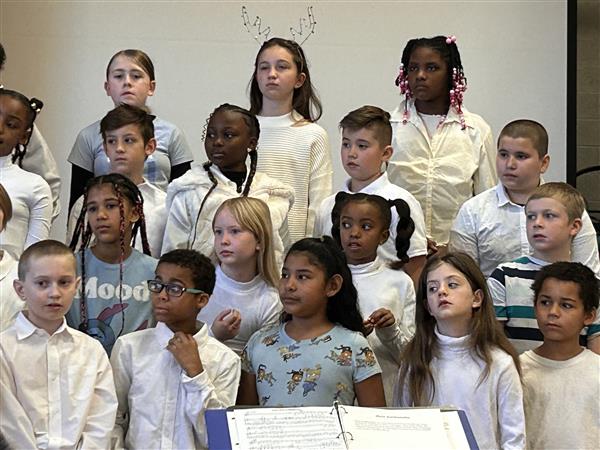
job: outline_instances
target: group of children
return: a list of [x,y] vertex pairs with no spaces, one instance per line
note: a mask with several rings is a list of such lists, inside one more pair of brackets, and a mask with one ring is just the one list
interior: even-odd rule
[[[600,357],[581,345],[600,353],[598,306],[600,265],[596,235],[580,194],[565,183],[542,183],[549,162],[547,133],[537,121],[515,120],[502,129],[495,150],[489,125],[461,105],[466,84],[455,36],[408,41],[396,82],[405,98],[391,115],[375,106],[362,106],[341,119],[341,160],[349,178],[339,193],[332,195],[331,162],[327,133],[314,122],[321,116],[321,104],[314,92],[304,52],[295,42],[277,38],[264,42],[257,55],[250,87],[250,110],[226,103],[216,108],[207,120],[203,139],[208,162],[195,164],[179,128],[148,113],[146,100],[156,89],[153,62],[140,50],[119,51],[108,63],[105,88],[116,108],[80,133],[68,160],[73,164],[67,245],[47,239],[55,200],[47,182],[21,167],[41,102],[6,89],[0,89],[0,193],[1,253],[0,432],[12,448],[204,448],[207,444],[204,410],[239,405],[284,406],[330,405],[334,401],[362,406],[454,406],[465,410],[480,448],[595,448],[600,434]],[[40,197],[43,220],[32,229]],[[581,380],[590,390],[578,389],[564,377]],[[573,411],[561,415],[565,402],[573,402]],[[31,193],[34,185],[44,187],[44,194]]]

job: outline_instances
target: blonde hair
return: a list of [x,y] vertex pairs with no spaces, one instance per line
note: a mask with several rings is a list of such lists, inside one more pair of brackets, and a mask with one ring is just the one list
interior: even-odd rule
[[273,228],[270,216],[270,212],[266,203],[259,199],[250,197],[237,197],[228,199],[221,204],[214,215],[212,225],[214,230],[215,220],[219,213],[225,209],[229,211],[241,227],[253,233],[259,244],[257,259],[258,274],[272,287],[277,287],[279,278],[275,257],[273,239]]
[[585,208],[585,201],[581,193],[567,183],[561,182],[550,182],[538,186],[527,201],[525,209],[527,210],[527,204],[532,200],[547,198],[554,199],[564,206],[567,212],[569,221],[572,221],[576,219],[581,219]]

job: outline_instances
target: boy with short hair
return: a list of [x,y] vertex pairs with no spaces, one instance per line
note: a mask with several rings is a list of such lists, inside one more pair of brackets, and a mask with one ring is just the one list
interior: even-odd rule
[[[415,230],[411,238],[408,254],[411,259],[403,268],[416,283],[424,264],[427,253],[427,243],[423,213],[420,205],[413,195],[404,189],[390,182],[385,168],[393,152],[391,143],[392,135],[389,113],[375,106],[363,106],[347,114],[339,124],[342,131],[341,158],[345,170],[350,177],[344,185],[343,192],[379,195],[386,199],[403,199],[409,205],[411,217],[415,224]],[[335,203],[335,193],[322,201],[317,214],[315,225],[315,236],[330,235],[332,225],[331,212]],[[397,260],[395,247],[396,227],[398,220],[397,212],[392,208],[392,221],[389,238],[378,250],[379,255],[385,262]]]
[[34,244],[24,251],[18,265],[18,279],[14,281],[14,288],[28,309],[19,313],[14,323],[0,337],[0,430],[12,448],[95,448],[108,448],[117,408],[117,401],[110,364],[104,350],[98,341],[68,326],[64,318],[71,304],[79,282],[74,255],[68,247],[58,241],[44,240]]
[[[559,261],[570,261],[572,240],[580,230],[582,224],[581,217],[585,206],[583,198],[579,192],[566,183],[547,183],[538,187],[529,198],[525,206],[526,223],[528,240],[533,249],[533,255],[525,255],[511,262],[500,264],[487,279],[498,320],[504,322],[507,335],[519,353],[535,348],[543,338],[534,318],[531,297],[531,285],[538,271],[544,266]],[[596,323],[585,330],[589,347],[596,351],[600,351],[600,323]]]
[[215,285],[215,269],[208,258],[193,250],[180,249],[166,253],[159,260],[154,280],[148,280],[155,318],[158,322],[156,328],[139,331],[120,337],[115,344],[111,357],[119,405],[114,433],[118,448],[164,448],[191,449],[208,447],[204,413],[208,408],[225,408],[235,404],[241,368],[239,357],[222,343],[209,336],[207,325],[196,321],[197,314],[207,303]]
[[[154,184],[148,182],[143,176],[146,159],[152,156],[156,148],[156,140],[154,136],[154,116],[140,108],[126,104],[122,104],[106,114],[100,123],[100,130],[102,135],[104,150],[109,161],[111,173],[118,173],[127,177],[137,185],[144,199],[143,211],[146,219],[148,243],[153,257],[159,257],[168,214],[166,212],[166,193]],[[69,215],[67,231],[67,241],[70,241],[83,205],[83,196],[74,203]],[[142,251],[142,243],[139,239],[134,247]]]
[[559,262],[544,267],[539,271],[533,284],[535,314],[539,328],[544,336],[543,345],[520,355],[524,393],[524,405],[526,420],[527,447],[531,449],[587,449],[598,448],[600,440],[600,356],[580,346],[579,339],[582,328],[593,323],[599,304],[599,284],[592,271],[580,263]]
[[[468,200],[462,205],[450,231],[449,251],[462,251],[473,257],[487,278],[500,263],[513,260],[532,251],[527,239],[524,206],[528,198],[541,183],[541,175],[547,170],[549,163],[547,132],[541,124],[532,120],[521,119],[508,123],[499,134],[496,165],[499,181],[496,186]],[[584,211],[582,218],[582,227],[572,243],[572,260],[581,262],[589,267],[600,276],[600,262],[595,230],[588,214]]]

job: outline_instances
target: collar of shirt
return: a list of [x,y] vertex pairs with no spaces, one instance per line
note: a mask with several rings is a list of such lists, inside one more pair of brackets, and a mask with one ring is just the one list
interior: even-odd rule
[[[415,105],[414,99],[408,100],[408,121],[417,127],[419,127],[423,123],[419,115]],[[402,122],[404,119],[404,107],[406,100],[404,99],[396,109],[392,113],[390,119],[391,122]],[[455,122],[460,123],[460,116],[454,107],[450,107],[442,124],[445,124]],[[466,109],[467,108],[462,107],[463,116],[465,121],[465,125],[470,128],[474,128]]]
[[0,157],[0,168],[7,168],[13,165],[12,160],[12,154],[9,154],[9,155],[2,157]]
[[[174,332],[168,328],[168,326],[162,322],[158,322],[154,329],[156,338],[161,348],[166,348],[170,339],[174,336]],[[208,333],[206,324],[201,322],[197,322],[198,331],[194,334],[193,338],[195,339],[199,346],[205,345],[208,339]]]
[[389,182],[387,172],[383,172],[378,178],[365,187],[359,191],[354,192],[350,190],[351,177],[347,180],[344,186],[344,191],[348,193],[361,193],[373,195],[374,194],[378,195],[377,193],[381,191]]
[[46,331],[37,327],[25,316],[23,312],[20,312],[17,317],[15,321],[15,325],[16,333],[17,340],[23,340],[33,335],[39,330],[38,334],[42,334],[48,338],[48,339],[53,336],[61,334],[72,338],[71,334],[64,318],[60,326],[51,337]]
[[348,264],[348,266],[353,276],[358,275],[373,273],[379,270],[382,266],[382,262],[380,258],[376,257],[373,261],[366,263],[356,265]]
[[[504,206],[508,204],[521,208],[524,208],[524,205],[519,205],[513,202],[508,196],[504,187],[500,180],[495,188],[498,202],[498,206]],[[540,177],[539,185],[544,184],[544,181],[542,177]]]

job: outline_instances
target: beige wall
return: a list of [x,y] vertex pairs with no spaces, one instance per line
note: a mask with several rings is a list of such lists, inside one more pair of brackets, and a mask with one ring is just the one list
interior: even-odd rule
[[[600,164],[600,0],[578,0],[577,66],[577,170]],[[600,171],[595,173],[582,176],[577,180],[577,187],[585,195],[590,210],[600,210]]]
[[[566,1],[444,1],[330,2],[247,2],[250,14],[259,14],[276,35],[289,36],[289,31],[312,3],[317,23],[316,34],[304,44],[314,80],[323,101],[325,112],[320,122],[329,132],[335,171],[335,185],[339,188],[345,177],[338,155],[339,140],[337,121],[350,110],[368,102],[392,111],[400,99],[394,83],[402,48],[410,37],[456,34],[469,85],[464,104],[468,109],[481,115],[490,123],[495,134],[511,119],[526,117],[541,121],[549,130],[552,162],[547,180],[565,179],[566,101]],[[242,26],[240,2],[226,2],[28,1],[2,1],[0,5],[0,38],[8,53],[7,67],[2,76],[5,85],[47,102],[38,124],[59,161],[64,182],[62,204],[66,210],[70,172],[66,158],[78,131],[104,114],[112,105],[102,89],[105,66],[113,52],[125,48],[142,48],[152,56],[157,70],[157,93],[150,103],[155,112],[184,129],[197,159],[205,159],[200,137],[207,115],[219,104],[226,101],[247,104],[245,91],[258,47]],[[53,235],[62,238],[65,222],[63,216],[55,224]]]

